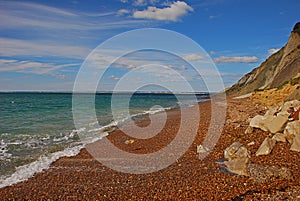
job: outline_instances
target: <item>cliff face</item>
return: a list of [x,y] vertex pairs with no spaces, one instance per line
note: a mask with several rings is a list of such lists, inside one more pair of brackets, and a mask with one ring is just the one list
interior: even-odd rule
[[242,77],[239,81],[228,90],[228,94],[237,95],[243,95],[254,91],[260,89],[268,89],[277,87],[281,86],[284,82],[289,80],[296,76],[300,71],[300,21],[294,27],[292,32],[286,45],[277,52],[272,55],[264,62],[260,66],[256,68],[251,72]]

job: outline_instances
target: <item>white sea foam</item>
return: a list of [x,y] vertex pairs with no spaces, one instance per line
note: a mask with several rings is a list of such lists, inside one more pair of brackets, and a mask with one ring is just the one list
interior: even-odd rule
[[[67,148],[62,151],[57,152],[53,153],[48,156],[43,156],[38,159],[38,160],[26,165],[21,166],[17,167],[15,172],[10,176],[5,178],[1,178],[0,183],[0,188],[18,183],[19,182],[24,181],[30,178],[36,173],[42,172],[44,170],[48,169],[52,163],[62,157],[67,156],[73,156],[78,154],[83,147],[87,144],[100,140],[108,135],[107,131],[106,133],[92,135],[83,139],[82,140],[80,145],[69,148]],[[84,129],[80,130],[83,131]]]
[[62,137],[57,137],[53,138],[53,142],[58,142],[67,141],[74,138],[76,134],[79,134],[85,131],[87,129],[85,128],[79,128],[81,129],[74,130],[71,132],[63,136],[62,135],[61,133],[61,135]]
[[6,143],[2,140],[1,139],[0,146],[0,160],[8,160],[11,156],[11,154],[7,153],[8,151],[7,143]]
[[0,181],[0,188],[14,184],[19,182],[24,181],[31,177],[36,173],[41,172],[46,169],[49,168],[50,164],[57,160],[58,159],[65,156],[73,156],[78,154],[79,152],[83,147],[83,145],[79,146],[73,147],[72,148],[68,148],[62,151],[56,152],[47,157],[45,156],[36,161],[26,165],[18,167],[17,168],[16,172],[14,173],[9,177],[5,179]]

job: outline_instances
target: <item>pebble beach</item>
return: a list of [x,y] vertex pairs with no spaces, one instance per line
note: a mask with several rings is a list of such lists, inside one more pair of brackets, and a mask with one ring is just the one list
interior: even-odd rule
[[[207,132],[210,122],[211,105],[210,101],[199,103],[200,113],[200,119],[197,134],[192,144],[182,157],[168,167],[161,170],[145,174],[132,174],[119,172],[109,168],[102,164],[93,157],[86,148],[82,149],[78,155],[70,157],[63,157],[51,164],[50,168],[36,174],[28,180],[9,186],[0,189],[1,200],[261,200],[300,200],[300,153],[291,151],[287,143],[277,143],[271,154],[263,156],[254,156],[262,141],[270,134],[258,129],[249,134],[244,134],[249,124],[248,119],[265,112],[265,107],[254,105],[249,99],[227,99],[227,119],[221,135],[216,145],[204,159],[198,159],[197,146],[201,144]],[[157,135],[149,139],[133,139],[119,130],[112,131],[106,138],[117,147],[127,152],[138,154],[145,154],[154,152],[168,145],[174,138],[179,128],[181,112],[175,109],[167,112],[167,121],[162,131]],[[251,162],[258,165],[272,167],[285,167],[291,171],[292,176],[288,178],[279,178],[273,177],[266,179],[260,179],[260,176],[254,177],[236,175],[226,170],[222,161],[224,157],[224,150],[236,141],[244,144],[251,153]],[[150,124],[149,119],[146,118],[135,123],[142,128]],[[97,146],[97,142],[90,146]]]

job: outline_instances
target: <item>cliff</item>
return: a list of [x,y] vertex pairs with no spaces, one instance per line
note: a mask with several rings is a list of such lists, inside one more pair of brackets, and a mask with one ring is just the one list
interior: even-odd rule
[[242,95],[250,93],[259,90],[277,88],[281,86],[288,81],[294,78],[300,71],[300,21],[294,27],[292,31],[288,40],[287,44],[283,47],[277,52],[272,55],[264,62],[258,67],[253,70],[249,73],[244,76],[235,84],[230,88],[226,91],[230,95]]

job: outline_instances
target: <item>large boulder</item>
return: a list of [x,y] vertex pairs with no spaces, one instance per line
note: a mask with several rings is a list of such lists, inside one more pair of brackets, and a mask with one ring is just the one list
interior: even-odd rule
[[274,134],[278,132],[279,132],[283,131],[286,124],[288,120],[288,118],[290,114],[287,112],[281,112],[276,115],[278,116],[267,116],[265,120],[262,122],[263,126],[263,127],[267,128],[267,130]]
[[267,118],[261,115],[258,115],[253,118],[251,120],[249,125],[250,127],[262,129],[262,130],[267,131],[267,127],[266,129],[263,125],[263,123],[266,119]]
[[291,145],[291,146],[290,150],[300,152],[300,120],[296,120],[296,121],[289,122],[286,127],[284,131],[284,135],[285,134],[288,141]]
[[294,121],[287,123],[287,124],[285,128],[284,133],[285,134],[288,141],[288,142],[292,144],[293,142],[294,137],[298,135],[300,135],[300,120],[296,120],[298,121]]
[[250,158],[250,153],[244,145],[239,142],[235,142],[232,144],[224,150],[224,158],[228,160],[232,160],[238,158]]
[[256,156],[262,155],[266,155],[270,154],[272,150],[276,143],[277,142],[273,139],[269,137],[265,138],[265,139],[259,148],[256,153]]
[[243,175],[248,176],[247,170],[247,166],[249,162],[250,154],[250,153],[244,145],[239,142],[234,142],[234,143],[225,149],[224,154],[225,159],[228,159],[224,163],[227,167],[230,172],[240,175]]
[[295,151],[300,152],[300,135],[298,135],[294,137],[293,142],[290,148],[291,151]]
[[255,116],[250,122],[250,126],[255,128],[259,128],[264,131],[268,131],[275,134],[276,133],[283,131],[286,124],[288,120],[290,113],[286,112],[281,112],[276,115],[272,115],[271,113],[266,113],[266,115],[265,116],[259,115]]
[[236,159],[228,161],[225,161],[224,163],[229,171],[236,174],[240,175],[249,176],[248,172],[247,171],[247,167],[249,162],[249,158],[236,158]]

